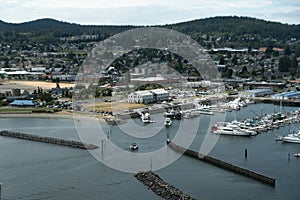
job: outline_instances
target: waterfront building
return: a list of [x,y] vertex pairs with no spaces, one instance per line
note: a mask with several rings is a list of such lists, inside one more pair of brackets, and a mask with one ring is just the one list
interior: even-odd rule
[[154,90],[144,91],[137,91],[132,93],[128,95],[128,102],[131,103],[143,103],[145,104],[158,102],[167,101],[169,98],[169,94],[166,90],[162,89],[152,89]]
[[272,88],[264,88],[260,89],[250,90],[240,91],[239,93],[239,97],[247,98],[258,97],[262,97],[268,95],[270,95],[274,93]]
[[273,99],[284,100],[299,99],[300,95],[300,92],[290,91],[292,92],[285,92],[278,94],[272,95],[271,99],[272,98]]
[[263,82],[265,81],[259,82],[254,81],[252,82],[247,82],[243,83],[243,87],[246,88],[253,89],[268,88],[281,89],[285,88],[286,84],[281,82]]
[[154,97],[155,102],[159,102],[166,101],[169,99],[169,94],[166,90],[162,89],[153,89],[155,90],[150,90],[151,94],[152,92]]
[[152,93],[149,91],[138,91],[134,92],[128,95],[128,102],[131,103],[145,103],[145,104],[149,103],[153,103],[154,101],[154,97],[153,93]]

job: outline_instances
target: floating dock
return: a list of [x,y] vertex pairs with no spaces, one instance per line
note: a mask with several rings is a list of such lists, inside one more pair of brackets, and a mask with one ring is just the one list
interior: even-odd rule
[[149,172],[140,172],[135,175],[135,177],[150,189],[156,194],[161,197],[168,200],[195,200],[195,198],[194,198],[171,185],[165,182],[157,175],[151,171],[147,171]]
[[170,141],[168,141],[168,146],[173,150],[179,153],[182,153],[187,156],[200,160],[213,165],[227,170],[238,174],[252,178],[275,187],[275,179],[261,174],[229,163],[220,160],[206,155],[201,154],[192,150],[184,148],[175,144]]
[[40,136],[36,135],[21,133],[3,130],[4,131],[0,131],[0,136],[10,137],[15,138],[27,140],[35,141],[53,144],[71,147],[75,148],[84,149],[90,150],[99,148],[98,146],[90,144],[86,144],[78,141],[74,141],[56,138]]

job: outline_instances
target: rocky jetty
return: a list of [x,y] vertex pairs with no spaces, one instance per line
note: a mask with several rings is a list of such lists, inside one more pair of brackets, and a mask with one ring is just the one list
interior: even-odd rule
[[156,194],[161,197],[168,200],[192,200],[196,199],[194,198],[171,185],[165,182],[157,175],[151,171],[147,171],[149,172],[140,172],[135,175],[135,177],[150,189]]
[[238,166],[212,157],[207,155],[204,155],[189,149],[187,149],[173,143],[169,140],[167,142],[169,147],[173,150],[179,153],[181,153],[192,158],[203,161],[205,162],[224,169],[244,176],[252,178],[275,187],[275,182],[276,182],[275,178],[270,177],[244,168]]
[[29,134],[15,132],[3,130],[4,131],[0,131],[0,136],[10,137],[27,140],[35,141],[60,145],[76,148],[85,149],[92,150],[90,149],[95,149],[99,148],[98,146],[90,144],[86,144],[78,141],[74,141],[57,138],[47,137]]

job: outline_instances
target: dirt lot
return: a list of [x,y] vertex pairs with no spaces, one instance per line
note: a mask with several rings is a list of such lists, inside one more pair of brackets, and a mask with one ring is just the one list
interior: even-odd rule
[[[38,88],[39,87],[43,89],[44,90],[49,90],[56,87],[56,83],[51,82],[35,81],[1,81],[0,84],[0,92],[11,91],[11,89],[13,89],[18,88],[22,90],[26,90],[30,92],[32,92]],[[74,87],[74,84],[72,83],[61,83],[59,84],[61,88],[68,87]]]
[[109,102],[95,102],[95,107],[91,104],[85,104],[84,106],[86,110],[93,110],[109,112],[113,111],[114,112],[129,110],[145,107],[144,106],[143,104],[142,104],[123,103],[117,102],[119,103]]

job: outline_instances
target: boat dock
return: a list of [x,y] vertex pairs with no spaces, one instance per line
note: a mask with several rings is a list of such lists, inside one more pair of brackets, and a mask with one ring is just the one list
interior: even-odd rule
[[238,174],[252,178],[275,187],[275,179],[247,169],[234,165],[206,155],[201,154],[192,150],[184,148],[175,144],[170,141],[168,141],[168,146],[173,150],[179,153],[182,153],[187,156],[200,160],[213,165],[227,170]]
[[0,132],[0,136],[10,137],[15,138],[26,140],[36,141],[41,142],[59,145],[71,147],[75,148],[84,149],[90,150],[99,148],[98,146],[90,144],[86,144],[78,141],[74,141],[56,138],[51,137],[47,137],[29,134],[15,132],[3,130],[1,131]]

